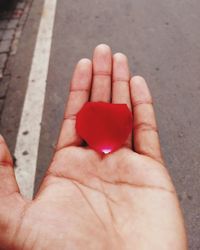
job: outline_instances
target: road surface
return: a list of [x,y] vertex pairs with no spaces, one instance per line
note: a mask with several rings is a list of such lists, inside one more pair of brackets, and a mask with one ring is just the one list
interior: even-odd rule
[[[199,113],[200,107],[200,34],[200,2],[196,0],[174,0],[162,1],[156,0],[152,1],[146,0],[109,0],[105,1],[95,0],[76,1],[70,0],[58,0],[55,10],[55,21],[53,9],[44,9],[44,0],[34,0],[31,12],[21,39],[20,47],[15,58],[10,62],[9,67],[12,73],[12,77],[2,118],[1,130],[14,154],[17,140],[20,129],[20,122],[24,109],[24,101],[26,97],[33,65],[33,56],[37,54],[36,47],[41,45],[42,40],[38,39],[38,34],[41,27],[41,19],[45,22],[52,22],[48,35],[48,40],[51,45],[48,51],[48,45],[43,57],[37,57],[39,64],[46,73],[47,83],[44,87],[46,91],[41,90],[40,97],[45,99],[38,112],[42,112],[41,123],[41,128],[35,150],[39,150],[37,160],[37,169],[34,187],[36,191],[49,163],[61,123],[71,75],[75,64],[81,57],[91,57],[93,48],[100,43],[105,43],[111,46],[114,52],[123,52],[128,56],[132,73],[144,76],[148,82],[154,98],[162,146],[167,165],[177,189],[183,210],[189,235],[190,250],[200,250],[200,198],[199,194],[200,186],[199,182],[200,176],[200,117]],[[25,150],[22,146],[20,160],[29,157],[29,149]],[[29,131],[22,131],[24,136],[28,136]],[[53,20],[45,19],[50,14]],[[30,123],[30,130],[34,129]]]

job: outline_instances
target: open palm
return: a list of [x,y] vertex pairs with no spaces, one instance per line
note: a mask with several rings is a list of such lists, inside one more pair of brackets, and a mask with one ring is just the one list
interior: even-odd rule
[[[71,89],[62,128],[53,160],[37,194],[33,201],[27,201],[20,194],[14,175],[11,158],[4,140],[0,137],[0,249],[22,250],[63,249],[75,250],[79,249],[96,250],[101,249],[116,250],[120,249],[153,250],[182,250],[187,249],[184,225],[175,190],[163,162],[160,151],[159,141],[151,98],[147,85],[142,77],[134,77],[130,80],[127,58],[121,52],[112,56],[110,48],[105,45],[99,45],[94,52],[93,63],[87,59],[82,59],[77,65],[71,83]],[[126,103],[133,113],[134,120],[133,136],[129,137],[124,146],[116,152],[106,155],[101,155],[89,148],[81,146],[82,142],[75,130],[76,114],[87,101],[100,101],[118,103]]]

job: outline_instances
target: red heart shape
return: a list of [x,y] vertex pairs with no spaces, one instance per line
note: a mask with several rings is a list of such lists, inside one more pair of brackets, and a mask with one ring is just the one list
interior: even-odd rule
[[127,104],[115,104],[100,102],[88,102],[82,108],[77,115],[76,125],[76,129],[79,136],[88,143],[89,146],[98,152],[109,153],[120,148],[124,143],[128,137],[132,129],[132,114],[128,108]]

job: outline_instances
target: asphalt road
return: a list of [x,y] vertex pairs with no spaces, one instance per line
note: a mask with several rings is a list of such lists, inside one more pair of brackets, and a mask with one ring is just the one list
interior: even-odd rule
[[[167,165],[177,189],[186,220],[187,229],[189,233],[189,240],[190,250],[200,250],[200,198],[199,194],[200,186],[199,182],[200,176],[200,117],[199,113],[200,105],[200,7],[200,2],[196,0],[174,0],[162,1],[156,0],[152,1],[148,0],[109,0],[105,1],[95,0],[67,0],[59,0],[57,7],[47,84],[47,88],[40,141],[36,182],[36,189],[48,165],[57,136],[63,115],[64,105],[67,96],[70,79],[74,65],[81,57],[91,57],[93,48],[100,43],[106,43],[111,46],[114,52],[120,51],[128,55],[132,73],[144,76],[148,82],[154,98],[162,146]],[[5,136],[13,152],[14,151],[16,139],[27,82],[40,18],[43,0],[34,0],[29,19],[25,28],[18,53],[14,60],[10,62],[9,67],[12,73],[12,79],[2,119],[1,130]]]

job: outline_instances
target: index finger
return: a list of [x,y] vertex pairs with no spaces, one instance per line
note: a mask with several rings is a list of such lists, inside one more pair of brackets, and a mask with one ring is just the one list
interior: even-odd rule
[[72,78],[69,96],[65,111],[64,119],[56,148],[56,150],[58,150],[65,147],[74,145],[77,146],[81,144],[81,140],[79,136],[77,135],[75,126],[76,122],[76,116],[77,114],[83,106],[89,99],[91,85],[92,75],[92,64],[90,60],[88,59],[83,59],[78,62],[78,63],[76,67]]

